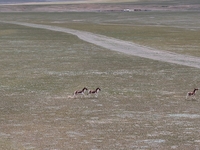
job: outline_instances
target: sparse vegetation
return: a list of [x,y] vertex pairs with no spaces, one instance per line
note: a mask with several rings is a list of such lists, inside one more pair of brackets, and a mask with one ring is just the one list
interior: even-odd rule
[[[0,56],[1,63],[0,72],[0,111],[1,127],[0,138],[6,140],[0,140],[0,148],[5,147],[9,149],[13,144],[17,143],[25,149],[61,149],[65,148],[72,149],[161,149],[196,149],[199,145],[199,114],[199,99],[198,92],[196,96],[197,101],[185,101],[186,93],[195,87],[198,87],[200,82],[199,69],[178,65],[170,64],[113,52],[80,40],[76,37],[69,34],[8,24],[0,23],[0,45],[1,43]],[[88,31],[135,42],[160,49],[189,54],[199,56],[199,43],[195,41],[199,38],[199,29],[195,27],[189,26],[184,21],[184,26],[177,21],[175,25],[167,24],[164,19],[160,22],[160,26],[154,26],[150,20],[127,20],[133,14],[125,13],[120,16],[115,13],[106,14],[102,13],[29,13],[9,14],[0,14],[1,20],[14,20],[18,21],[48,24]],[[81,89],[85,86],[92,88],[100,87],[101,91],[98,98],[89,97],[72,99],[68,99],[67,96],[72,94],[74,90]],[[150,18],[150,14],[137,13],[137,18]],[[194,44],[194,50],[187,50],[188,45]],[[119,22],[120,19],[127,15],[124,22]],[[184,51],[180,52],[179,49],[181,45]],[[158,14],[154,21],[160,16]],[[194,13],[189,15],[198,15]]]

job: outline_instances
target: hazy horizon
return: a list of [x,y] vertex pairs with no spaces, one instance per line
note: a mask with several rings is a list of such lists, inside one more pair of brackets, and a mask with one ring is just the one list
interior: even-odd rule
[[65,2],[72,1],[81,1],[79,0],[0,0],[0,4],[5,4],[18,3],[22,3],[37,2],[57,2],[61,1]]
[[[87,2],[87,0],[0,0],[0,4],[9,4],[26,3],[41,3],[48,2],[46,3],[57,2],[81,2],[85,1]],[[162,3],[166,4],[164,3],[171,4],[180,4],[184,5],[189,4],[198,4],[198,5],[200,4],[199,0],[189,0],[191,1],[185,0],[161,0],[163,1],[157,0],[142,0],[134,1],[136,0],[131,0],[129,1],[136,2],[141,2],[146,3],[148,4],[152,2],[152,3],[156,3],[158,4]],[[114,2],[116,1],[112,0],[102,0],[102,2],[108,1],[109,2]],[[94,2],[99,2],[101,1],[94,0]],[[88,0],[88,1],[93,2],[93,0]],[[117,3],[118,1],[119,3],[119,0],[116,0]],[[122,2],[124,1],[122,0],[120,1]]]

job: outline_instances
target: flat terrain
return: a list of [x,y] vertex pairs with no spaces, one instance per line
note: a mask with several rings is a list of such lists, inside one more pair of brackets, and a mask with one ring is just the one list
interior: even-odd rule
[[19,3],[1,4],[0,7],[0,12],[109,12],[134,11],[199,11],[200,9],[200,5],[198,0],[189,0],[191,1],[183,0],[150,0],[152,1],[146,0],[77,0],[75,1],[71,0],[67,0],[65,1],[61,1],[47,2],[49,1],[41,2],[31,2],[25,3],[27,2]]
[[[134,149],[147,150],[151,149],[168,150],[172,149],[179,150],[187,149],[196,150],[200,148],[200,112],[199,93],[197,92],[196,99],[185,99],[186,93],[195,87],[199,87],[200,80],[199,57],[200,22],[198,11],[174,12],[147,12],[89,12],[25,13],[0,13],[0,19],[0,93],[0,148],[12,150],[35,149],[39,150],[50,149]],[[69,98],[75,90],[80,90],[85,86],[92,90],[100,86],[101,91],[97,97],[85,95],[85,97]],[[132,49],[139,53],[141,47],[145,50],[144,55],[151,54],[152,50],[156,50],[161,60],[157,60],[134,54],[124,53],[127,49],[129,53]],[[186,57],[180,64],[168,61],[167,55],[172,53],[174,60],[179,61],[180,57]],[[122,46],[121,51],[111,51],[112,47],[106,46],[105,41],[115,48]],[[196,65],[188,65],[188,58],[195,58]],[[127,43],[131,44],[132,48],[125,47]]]
[[64,28],[53,26],[35,24],[20,22],[5,22],[8,23],[15,24],[25,26],[36,28],[46,29],[48,30],[55,31],[72,34],[85,41],[111,50],[123,53],[130,55],[142,57],[160,61],[172,63],[189,66],[191,67],[195,67],[200,69],[200,58],[198,57],[194,57],[187,55],[182,55],[175,53],[165,51],[161,51],[154,49],[135,44],[134,43],[121,40],[104,36],[87,32],[86,32]]

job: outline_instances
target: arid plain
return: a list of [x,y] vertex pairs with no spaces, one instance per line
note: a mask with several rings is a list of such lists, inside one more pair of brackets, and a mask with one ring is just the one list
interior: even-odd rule
[[[184,56],[187,65],[187,59],[191,57],[198,60],[200,56],[200,18],[198,4],[195,0],[185,4],[180,1],[151,1],[136,1],[120,3],[70,4],[14,5],[0,6],[0,18],[0,66],[0,130],[0,149],[18,150],[29,149],[39,150],[50,149],[112,149],[167,150],[171,149],[180,150],[196,150],[200,148],[200,110],[199,93],[196,94],[196,99],[185,99],[186,93],[200,86],[200,70],[198,66],[199,62],[196,62],[197,67],[185,65],[185,62],[178,64],[165,61],[166,56],[160,56],[163,60],[156,60],[123,53],[128,48],[121,45],[113,47],[122,47],[120,52],[111,50],[102,45],[96,44],[98,41],[91,42],[80,38],[75,34],[63,32],[64,29],[70,29],[80,34],[85,31],[90,35],[106,36],[108,40],[113,39],[131,43],[148,51],[154,50],[162,52],[177,54],[177,60],[179,55]],[[98,97],[86,95],[85,97],[69,98],[75,90],[80,90],[85,86],[90,89],[101,88]],[[37,27],[24,26],[23,23],[37,24]],[[83,8],[78,10],[72,9],[67,11],[66,7]],[[48,30],[47,26],[56,29],[63,29],[59,31]],[[134,11],[137,7],[141,11]],[[66,6],[63,10],[57,9]],[[106,9],[102,11],[99,6]],[[152,8],[163,8],[161,10]],[[39,27],[44,24],[43,28]]]

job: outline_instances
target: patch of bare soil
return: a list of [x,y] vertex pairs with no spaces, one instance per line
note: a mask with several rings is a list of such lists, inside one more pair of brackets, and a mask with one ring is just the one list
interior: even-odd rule
[[72,34],[87,42],[115,51],[127,54],[150,59],[160,61],[171,63],[188,66],[193,67],[200,68],[200,58],[192,56],[184,55],[179,54],[165,51],[162,51],[143,46],[130,42],[117,39],[101,35],[91,33],[87,32],[81,31],[65,28],[53,26],[37,24],[26,23],[20,22],[5,22],[8,23],[20,25],[36,28],[46,29],[54,31],[62,32]]

